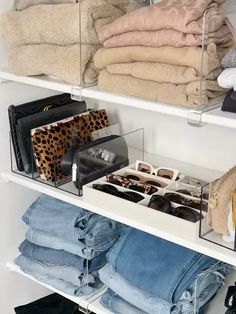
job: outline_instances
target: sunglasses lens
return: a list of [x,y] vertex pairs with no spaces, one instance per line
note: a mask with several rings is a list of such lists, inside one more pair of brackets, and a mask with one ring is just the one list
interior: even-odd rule
[[154,186],[161,187],[161,184],[159,182],[153,181],[145,181],[146,184],[149,184]]
[[112,185],[104,184],[105,185],[99,184],[93,184],[93,188],[100,191],[114,195],[117,195],[118,190],[114,187]]
[[143,172],[150,174],[151,174],[151,167],[148,165],[141,163],[139,163],[137,170]]
[[182,206],[179,207],[174,209],[173,210],[173,215],[180,218],[187,220],[194,223],[200,220],[201,215],[190,208]]
[[171,204],[169,200],[164,197],[160,195],[155,195],[153,196],[152,196],[148,205],[148,207],[152,208],[159,211],[166,213],[170,213],[171,211]]
[[129,179],[137,181],[140,181],[140,178],[138,176],[134,175],[126,175],[126,178]]
[[175,203],[182,204],[183,200],[183,199],[180,195],[173,193],[166,193],[164,196],[170,201]]
[[159,171],[158,169],[157,176],[158,176],[169,179],[172,179],[174,176],[174,172],[172,170],[166,169],[160,169]]
[[132,199],[133,202],[137,203],[144,199],[144,197],[137,193],[131,191],[127,191],[122,193],[125,193],[123,194],[129,195]]
[[129,189],[142,193],[145,193],[146,192],[145,187],[140,185],[136,185],[130,184],[129,187]]
[[182,189],[176,191],[176,192],[186,195],[192,196],[190,195],[192,195],[191,192],[187,191],[189,190],[183,190],[185,189],[181,190]]

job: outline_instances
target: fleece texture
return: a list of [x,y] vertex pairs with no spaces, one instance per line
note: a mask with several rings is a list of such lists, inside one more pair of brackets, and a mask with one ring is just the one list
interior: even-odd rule
[[37,5],[40,4],[53,4],[70,3],[75,3],[78,1],[76,0],[15,0],[13,8],[18,11],[23,10],[31,6]]

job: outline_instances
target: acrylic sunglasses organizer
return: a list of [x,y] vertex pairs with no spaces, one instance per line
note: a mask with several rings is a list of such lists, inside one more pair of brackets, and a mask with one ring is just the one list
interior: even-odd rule
[[[95,206],[102,206],[103,209],[109,211],[110,208],[116,209],[118,214],[124,212],[128,219],[134,217],[148,217],[147,219],[157,224],[157,228],[161,227],[163,231],[168,230],[174,230],[174,233],[186,238],[186,234],[190,238],[195,239],[197,236],[199,228],[199,222],[194,223],[153,209],[147,206],[153,194],[154,195],[163,195],[168,192],[173,193],[173,192],[182,196],[189,200],[201,202],[201,199],[175,192],[174,188],[179,182],[141,172],[136,170],[134,164],[112,173],[116,175],[135,174],[151,180],[156,180],[166,185],[166,186],[162,188],[158,187],[158,192],[149,195],[114,184],[108,182],[105,176],[84,186],[83,193],[83,199],[88,201]],[[143,196],[143,200],[137,203],[132,202],[110,194],[94,189],[92,184],[108,184],[113,186],[120,191],[132,191]],[[181,184],[181,187],[185,187],[186,191],[190,186],[193,191],[194,187],[189,185]],[[172,206],[175,208],[183,205],[172,202]],[[181,173],[180,178],[185,177]],[[200,210],[192,209],[200,213]]]
[[[208,217],[209,213],[209,209],[208,207],[207,212],[204,212],[205,214],[199,225],[199,237],[202,239],[220,246],[233,251],[236,251],[236,235],[235,228],[234,226],[232,230],[233,232],[231,237],[226,239],[222,234],[219,234],[215,232],[212,226],[210,226]],[[204,195],[207,190],[208,192],[210,187],[210,183],[205,185],[202,188],[202,195]],[[201,208],[201,212],[203,213],[203,211]],[[228,219],[232,219],[229,216]]]

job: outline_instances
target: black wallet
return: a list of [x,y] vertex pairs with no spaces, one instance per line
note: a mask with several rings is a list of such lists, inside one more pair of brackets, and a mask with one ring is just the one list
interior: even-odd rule
[[128,166],[129,162],[128,155],[128,147],[125,139],[121,136],[113,135],[100,138],[88,143],[81,145],[70,150],[64,157],[62,161],[61,168],[63,175],[71,175],[72,173],[72,178],[76,187],[80,190],[82,186],[90,182],[102,177],[107,173],[110,173],[118,170],[126,166]]
[[28,173],[35,171],[35,166],[33,161],[32,154],[30,131],[31,129],[66,118],[70,116],[76,115],[86,111],[86,104],[83,100],[82,102],[73,101],[70,94],[62,94],[42,99],[16,106],[11,105],[8,109],[10,124],[12,141],[14,153],[15,154],[17,167],[19,171],[24,171]]

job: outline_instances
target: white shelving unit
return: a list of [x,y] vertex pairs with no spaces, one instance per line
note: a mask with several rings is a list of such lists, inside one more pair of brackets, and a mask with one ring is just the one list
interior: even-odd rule
[[[75,297],[64,293],[44,283],[25,273],[21,271],[19,267],[12,262],[10,262],[6,265],[9,270],[17,273],[43,286],[48,289],[52,290],[52,291],[57,293],[72,301],[82,307],[97,314],[111,314],[113,313],[106,309],[100,304],[100,299],[102,294],[106,291],[106,288],[100,290],[98,293],[86,298],[82,297]],[[227,280],[218,293],[218,295],[209,305],[206,311],[206,314],[220,314],[225,312],[224,304],[224,300],[227,290],[227,286],[232,284],[233,285],[236,279],[236,272],[235,270]]]
[[[43,76],[27,77],[17,76],[13,74],[6,68],[2,68],[0,71],[0,80],[5,81],[11,81],[48,89],[65,93],[70,93],[75,96],[89,98],[101,101],[110,102],[124,106],[156,112],[178,117],[188,120],[191,114],[191,118],[195,114],[188,108],[177,107],[162,103],[158,103],[135,97],[119,95],[104,91],[102,91],[96,86],[85,88],[81,88],[53,79]],[[199,118],[198,113],[200,117],[202,124],[210,124],[232,128],[236,129],[236,115],[226,112],[222,112],[220,108],[216,108],[206,112],[197,111],[197,119]],[[222,107],[220,103],[218,107]]]
[[[1,175],[4,181],[23,186],[29,189],[44,193],[102,215],[147,232],[167,240],[192,249],[228,263],[236,267],[236,253],[227,249],[206,241],[199,238],[196,230],[192,230],[185,232],[180,228],[176,228],[169,224],[167,215],[159,215],[153,210],[149,210],[148,214],[142,207],[134,210],[131,206],[118,207],[110,206],[109,197],[106,196],[96,199],[96,203],[87,199],[53,187],[19,174],[13,173],[7,170],[2,172]],[[0,79],[3,83],[8,81],[65,93],[70,93],[75,96],[88,98],[129,107],[163,114],[181,118],[188,120],[189,116],[189,109],[186,108],[176,107],[161,103],[157,103],[132,97],[117,95],[99,90],[98,87],[79,88],[71,85],[42,76],[38,77],[20,77],[13,74],[7,69],[0,69]],[[99,302],[102,292],[87,299],[69,296],[47,285],[24,273],[12,262],[8,262],[7,266],[10,270],[18,273],[51,290],[56,292],[77,303],[82,307],[98,314],[109,314],[111,312],[103,308]],[[236,115],[222,112],[219,108],[210,111],[201,113],[201,122],[229,128],[236,129]],[[221,173],[211,172],[206,169],[197,167],[193,165],[184,165],[178,162],[171,163],[166,159],[166,164],[179,169],[186,168],[188,173],[206,179],[212,180],[218,177]],[[215,299],[211,304],[206,314],[222,314],[225,310],[223,303],[227,287],[226,286],[221,289],[220,297]],[[230,279],[232,283],[236,280],[236,272]]]

